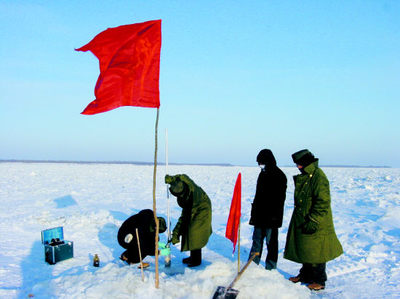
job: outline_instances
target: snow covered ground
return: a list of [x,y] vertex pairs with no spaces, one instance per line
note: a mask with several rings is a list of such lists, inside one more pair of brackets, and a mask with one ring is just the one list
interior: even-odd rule
[[[237,252],[232,257],[232,244],[224,236],[234,185],[238,172],[242,172],[242,202],[241,257],[243,265],[247,258],[251,244],[252,227],[247,225],[259,167],[191,166],[169,166],[169,174],[186,173],[208,193],[213,205],[213,234],[207,246],[203,251],[203,264],[196,268],[189,269],[182,266],[181,259],[188,254],[179,252],[179,247],[172,247],[172,268],[165,269],[160,257],[160,285],[157,290],[154,285],[154,257],[145,258],[152,266],[145,271],[145,282],[141,281],[141,272],[136,265],[126,266],[118,259],[123,249],[117,244],[116,235],[119,227],[126,218],[145,208],[152,208],[152,166],[102,164],[0,163],[0,298],[132,298],[211,298],[217,286],[227,286],[235,276],[237,269]],[[344,249],[344,255],[327,264],[328,283],[325,291],[311,293],[305,286],[291,283],[286,279],[291,275],[296,275],[301,265],[282,259],[288,223],[293,209],[293,186],[292,175],[297,174],[297,168],[282,168],[288,177],[288,188],[283,227],[280,231],[280,254],[277,271],[265,271],[262,265],[251,264],[235,286],[240,292],[238,298],[400,298],[400,169],[356,168],[323,168],[331,182],[332,207],[336,231]],[[63,225],[65,239],[74,241],[74,258],[52,265],[45,264],[40,235],[41,230]],[[159,216],[165,216],[167,208],[166,189],[164,182],[165,168],[160,166],[157,175],[157,207]],[[171,218],[173,227],[181,211],[171,195]],[[92,258],[95,253],[99,255],[101,264],[99,268],[92,267]],[[162,234],[161,239],[166,241],[166,236]]]

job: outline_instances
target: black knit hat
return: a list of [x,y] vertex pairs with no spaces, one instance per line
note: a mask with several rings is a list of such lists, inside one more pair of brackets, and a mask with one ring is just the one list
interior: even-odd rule
[[304,149],[292,154],[292,158],[294,162],[295,163],[304,167],[305,167],[312,163],[316,161],[316,159],[312,153],[307,149]]
[[258,164],[263,164],[267,166],[268,167],[276,166],[276,161],[274,156],[271,150],[267,149],[264,149],[260,151],[256,159]]
[[165,219],[162,217],[157,217],[159,221],[159,233],[162,233],[166,231],[167,227]]
[[[165,232],[167,228],[165,219],[162,217],[157,217],[157,218],[159,222],[159,233],[161,233]],[[156,224],[155,223],[154,218],[150,226],[150,231],[153,232],[155,231]]]

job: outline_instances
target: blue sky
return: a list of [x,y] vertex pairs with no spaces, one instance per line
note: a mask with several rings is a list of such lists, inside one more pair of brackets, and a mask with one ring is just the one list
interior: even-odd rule
[[93,116],[79,114],[94,97],[94,87],[99,74],[98,61],[90,52],[82,53],[73,50],[90,41],[95,35],[110,27],[162,18],[162,40],[160,82],[159,161],[164,161],[165,128],[168,128],[169,161],[183,163],[227,163],[239,165],[255,165],[255,157],[261,148],[271,148],[280,165],[292,165],[291,153],[307,147],[319,158],[322,164],[377,165],[400,167],[400,1],[231,1],[15,1],[1,0],[0,8],[0,159],[15,159],[113,161],[153,161],[156,109],[125,107]]

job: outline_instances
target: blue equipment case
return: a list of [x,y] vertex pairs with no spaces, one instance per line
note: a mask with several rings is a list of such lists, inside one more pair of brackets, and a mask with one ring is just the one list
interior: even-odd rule
[[56,227],[49,229],[43,230],[41,233],[41,240],[44,245],[44,249],[45,261],[50,264],[56,264],[57,262],[65,260],[73,257],[73,241],[65,241],[63,237],[63,227]]

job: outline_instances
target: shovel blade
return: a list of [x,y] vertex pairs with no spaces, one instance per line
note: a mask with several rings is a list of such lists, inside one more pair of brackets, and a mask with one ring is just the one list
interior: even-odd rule
[[214,299],[235,299],[237,296],[239,292],[238,290],[230,288],[227,288],[222,286],[218,286],[216,291],[215,292],[213,297],[211,298]]

